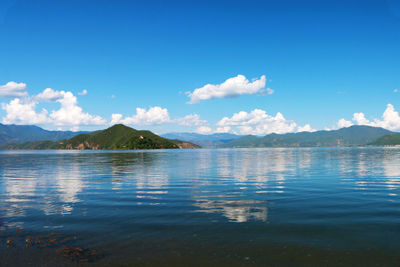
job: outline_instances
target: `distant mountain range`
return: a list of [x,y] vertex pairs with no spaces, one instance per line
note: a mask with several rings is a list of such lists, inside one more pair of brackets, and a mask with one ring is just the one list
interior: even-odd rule
[[182,132],[182,133],[176,132],[178,133],[169,133],[161,135],[163,137],[169,139],[177,139],[189,142],[194,143],[204,148],[215,148],[227,143],[231,142],[236,139],[242,137],[242,135],[238,135],[227,133],[217,133],[208,135],[202,134]]
[[199,148],[199,146],[190,143],[177,140],[171,140],[163,138],[149,131],[139,131],[121,124],[117,124],[107,129],[93,132],[76,135],[70,139],[57,141],[33,141],[20,144],[8,144],[3,146],[4,149],[77,149],[81,150],[88,149],[101,149],[105,150],[124,149],[160,149],[183,148]]
[[0,144],[2,149],[142,149],[165,148],[189,148],[210,147],[214,148],[257,147],[321,147],[344,146],[389,146],[400,145],[400,134],[379,127],[363,126],[353,126],[336,130],[279,134],[269,134],[263,137],[251,135],[243,136],[225,133],[206,135],[194,133],[170,133],[159,136],[149,131],[139,131],[121,124],[115,125],[107,129],[93,132],[48,131],[36,126],[24,125],[6,125],[0,124]]
[[21,143],[31,141],[46,140],[55,141],[63,139],[68,139],[73,137],[79,134],[86,133],[88,132],[57,131],[51,131],[45,130],[37,126],[31,125],[10,125],[0,124],[0,145],[11,143]]
[[321,147],[344,146],[357,146],[373,144],[374,141],[383,136],[397,134],[391,131],[378,127],[364,126],[358,125],[360,126],[353,126],[336,130],[327,131],[305,132],[281,134],[271,134],[261,137],[250,135],[239,138],[220,146],[228,148],[237,147]]

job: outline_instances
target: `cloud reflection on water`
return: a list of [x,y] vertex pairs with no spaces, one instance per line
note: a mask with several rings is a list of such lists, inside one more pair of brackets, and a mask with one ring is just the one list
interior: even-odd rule
[[[0,182],[0,213],[2,224],[11,227],[21,226],[25,218],[38,211],[47,216],[71,214],[89,200],[82,197],[92,193],[117,201],[117,194],[132,205],[155,205],[176,203],[177,198],[189,201],[196,212],[208,214],[221,215],[230,222],[267,221],[271,215],[268,212],[271,196],[285,193],[289,190],[307,190],[307,187],[296,188],[295,180],[301,180],[303,184],[311,177],[316,185],[324,184],[323,179],[334,179],[338,178],[351,184],[351,189],[380,190],[392,196],[397,196],[400,183],[400,149],[345,148],[329,149],[307,148],[293,149],[278,148],[274,149],[225,149],[217,150],[132,152],[110,153],[82,153],[41,155],[37,154],[19,156],[0,154],[0,170],[2,176]],[[114,195],[103,196],[110,192]]]
[[[310,166],[310,157],[302,153],[299,157],[297,151],[292,149],[248,149],[226,150],[217,150],[215,158],[214,165],[208,165],[204,164],[204,160],[199,162],[201,171],[215,166],[218,176],[216,183],[222,183],[222,187],[230,190],[224,194],[222,189],[214,193],[207,191],[208,185],[203,184],[196,187],[196,192],[193,194],[194,204],[198,212],[209,213],[219,213],[233,222],[246,222],[250,220],[267,221],[267,201],[262,198],[263,194],[274,193],[282,193],[284,190],[284,185],[286,178],[294,176],[297,157],[306,158],[301,168],[306,168]],[[249,192],[254,192],[256,199],[248,199]]]

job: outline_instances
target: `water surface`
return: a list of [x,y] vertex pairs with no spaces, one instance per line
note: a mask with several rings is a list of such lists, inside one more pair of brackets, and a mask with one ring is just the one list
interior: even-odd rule
[[[287,265],[400,266],[400,149],[392,148],[275,148],[271,149],[222,149],[127,151],[6,151],[0,152],[0,265],[13,266],[21,264],[38,266],[101,265],[183,265],[261,265],[278,266]],[[90,258],[88,263],[60,254],[59,249],[64,247],[78,247],[101,252],[101,257]],[[61,244],[50,243],[45,247],[34,245],[26,247],[25,237],[47,236],[50,234],[69,241]],[[7,248],[7,238],[12,238],[12,247]]]

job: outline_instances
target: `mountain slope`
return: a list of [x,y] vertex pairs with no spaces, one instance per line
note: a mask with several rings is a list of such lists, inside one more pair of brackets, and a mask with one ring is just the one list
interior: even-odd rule
[[318,147],[341,146],[353,146],[364,145],[372,142],[378,138],[389,134],[393,134],[393,132],[379,127],[363,126],[350,126],[352,127],[342,128],[338,130],[327,131],[307,132],[280,134],[270,134],[263,137],[247,136],[239,138],[221,146],[222,147]]
[[207,135],[194,133],[184,133],[186,132],[181,133],[177,132],[179,133],[169,133],[162,135],[161,136],[168,139],[178,139],[184,141],[190,142],[198,145],[202,147],[208,147],[208,148],[221,146],[220,145],[228,143],[242,136],[233,134],[225,133],[219,133]]
[[10,125],[0,124],[0,145],[10,143],[21,143],[30,141],[45,140],[55,141],[63,139],[68,139],[79,134],[83,133],[85,132],[60,131],[51,131],[45,130],[37,126],[31,125]]
[[390,134],[392,135],[387,135],[383,136],[368,144],[368,145],[375,146],[396,146],[400,145],[400,135],[398,134]]

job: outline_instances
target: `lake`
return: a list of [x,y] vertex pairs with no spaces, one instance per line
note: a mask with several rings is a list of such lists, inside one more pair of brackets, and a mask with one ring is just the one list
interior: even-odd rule
[[218,149],[125,151],[0,151],[0,266],[69,266],[73,265],[114,266],[144,265],[149,266],[225,266],[261,265],[274,266],[308,266],[312,265],[337,266],[400,266],[400,148],[268,148],[264,149]]

